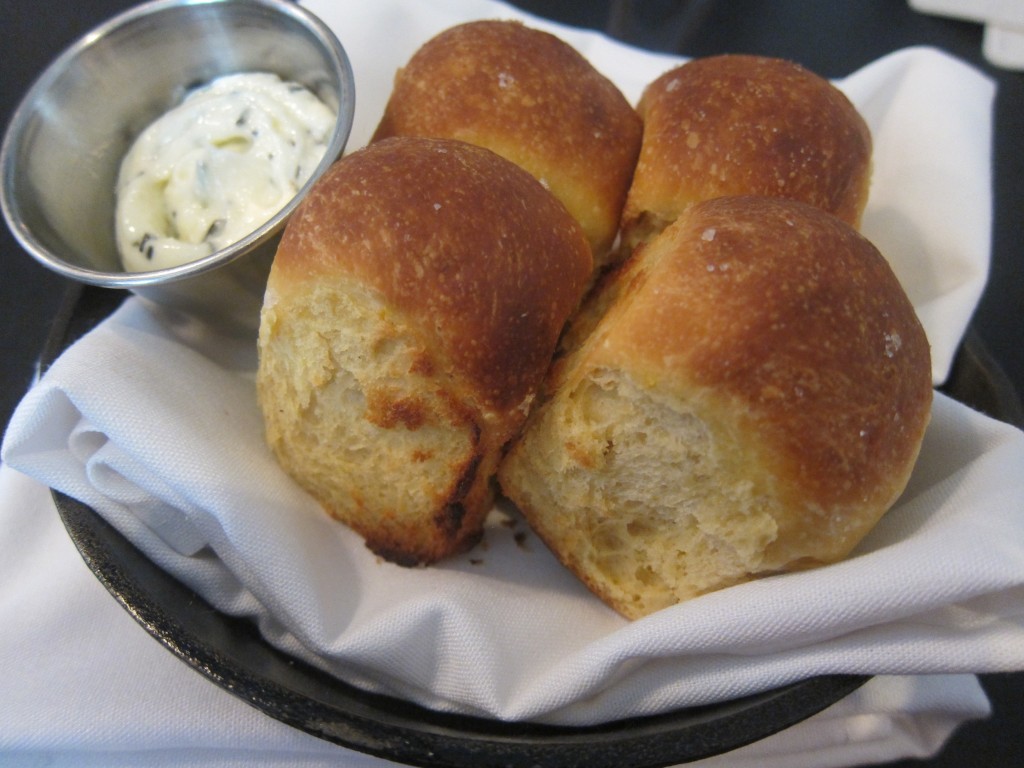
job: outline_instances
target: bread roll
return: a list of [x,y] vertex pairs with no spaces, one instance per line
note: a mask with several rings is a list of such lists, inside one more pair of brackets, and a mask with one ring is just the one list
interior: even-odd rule
[[483,20],[454,26],[425,43],[396,75],[396,81],[374,139],[400,135],[415,135],[454,138],[487,147],[529,171],[557,196],[582,225],[597,260],[601,263],[617,235],[622,208],[640,147],[642,122],[618,89],[571,46],[551,34],[511,21]]
[[592,267],[591,254],[579,226],[552,195],[524,171],[490,151],[456,141],[401,138],[378,143],[343,158],[318,182],[287,224],[271,270],[261,316],[257,386],[268,442],[283,467],[331,513],[361,534],[373,552],[402,565],[430,563],[474,544],[492,499],[498,453],[520,427],[547,368],[561,327],[576,307]]
[[658,237],[643,247],[613,276],[606,303],[583,344],[555,367],[541,402],[499,470],[500,485],[555,554],[609,605],[631,619],[711,591],[767,575],[829,563],[844,558],[902,493],[915,462],[929,417],[932,392],[928,343],[912,306],[883,256],[853,228],[819,209],[787,199],[746,196],[695,203]]
[[646,88],[637,107],[644,121],[642,149],[623,215],[623,237],[626,251],[659,232],[690,204],[715,197],[752,194],[795,199],[821,208],[858,227],[869,190],[872,143],[868,126],[846,96],[828,81],[794,63],[778,59],[743,55],[723,55],[692,60],[663,74]]

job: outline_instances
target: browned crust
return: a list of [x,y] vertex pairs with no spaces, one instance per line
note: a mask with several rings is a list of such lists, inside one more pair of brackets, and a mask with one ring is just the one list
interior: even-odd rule
[[[381,429],[405,433],[433,426],[450,426],[471,443],[429,480],[410,490],[407,506],[397,510],[362,497],[356,489],[311,488],[329,513],[353,527],[376,554],[401,565],[428,564],[469,548],[479,540],[494,494],[493,477],[503,447],[519,429],[546,371],[563,324],[577,306],[592,270],[592,255],[580,227],[557,200],[526,172],[489,150],[454,140],[403,137],[381,141],[339,160],[316,184],[288,223],[279,246],[268,285],[268,295],[281,313],[305,300],[311,286],[335,281],[368,289],[380,303],[383,322],[391,315],[416,331],[418,351],[410,362],[410,372],[427,378],[416,392],[383,381],[367,388],[364,418]],[[303,483],[303,469],[288,458],[287,446],[274,446],[285,467]],[[411,462],[439,461],[414,445],[408,456]],[[372,357],[376,341],[353,339]],[[379,481],[402,483],[402,478],[388,476]]]
[[340,160],[311,191],[287,226],[274,263],[280,281],[327,279],[339,269],[374,288],[390,303],[437,336],[445,356],[482,406],[499,411],[517,406],[534,390],[543,375],[564,322],[577,305],[592,267],[592,258],[579,227],[556,200],[528,174],[488,150],[455,141],[397,137],[371,145]]
[[352,527],[362,536],[368,549],[390,562],[406,567],[430,564],[472,548],[482,537],[484,520],[493,500],[494,493],[490,479],[480,472],[486,456],[478,447],[468,458],[455,475],[454,481],[436,500],[431,511],[419,522],[417,531],[413,532],[403,525],[381,525],[374,512],[353,516],[349,511],[329,510],[332,515]]
[[644,120],[643,144],[623,217],[623,228],[629,230],[633,242],[671,222],[688,204],[713,197],[752,194],[783,197],[815,205],[858,227],[869,189],[872,144],[868,126],[847,97],[830,82],[795,63],[779,59],[744,55],[723,55],[692,60],[663,74],[647,87],[637,108]]
[[[693,205],[675,224],[638,252],[627,273],[631,281],[588,344],[588,366],[610,365],[630,370],[654,386],[692,398],[695,391],[711,393],[721,409],[761,441],[763,459],[779,481],[778,492],[794,509],[865,516],[873,524],[904,488],[920,447],[932,400],[930,351],[927,339],[910,301],[881,253],[853,228],[817,208],[793,201],[752,196],[716,199]],[[824,560],[846,551],[854,540],[837,535],[834,541],[817,542]],[[851,526],[859,539],[867,523]],[[807,519],[794,521],[795,530],[808,524]]]
[[608,249],[615,235],[641,141],[641,120],[617,88],[567,43],[548,33],[511,21],[482,20],[451,27],[424,44],[395,76],[394,88],[373,140],[399,135],[416,135],[455,138],[488,147],[542,179],[583,226],[597,255]]

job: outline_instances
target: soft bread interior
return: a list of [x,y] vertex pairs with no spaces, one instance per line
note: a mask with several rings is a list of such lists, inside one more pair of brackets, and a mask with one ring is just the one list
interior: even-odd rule
[[[446,380],[446,365],[428,350],[421,336],[404,318],[363,284],[340,279],[309,284],[304,301],[290,302],[288,322],[280,322],[269,294],[261,329],[263,366],[259,380],[259,392],[266,416],[268,441],[283,465],[332,514],[363,534],[370,548],[392,559],[407,560],[412,552],[430,560],[435,552],[447,549],[452,537],[459,537],[466,521],[459,518],[468,477],[474,495],[488,492],[486,485],[474,481],[480,433]],[[423,504],[434,511],[424,522]],[[381,478],[402,478],[402,482],[386,482]]]
[[517,460],[503,467],[503,481],[516,488],[516,497],[539,534],[594,591],[624,615],[635,618],[683,600],[745,580],[765,568],[764,553],[778,532],[769,496],[760,491],[766,478],[736,471],[737,466],[757,466],[746,457],[755,449],[732,438],[728,429],[713,425],[697,407],[665,400],[619,371],[597,370],[546,403],[517,451]]

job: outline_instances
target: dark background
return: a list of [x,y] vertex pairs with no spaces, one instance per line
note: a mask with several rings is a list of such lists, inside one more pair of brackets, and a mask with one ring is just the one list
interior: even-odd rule
[[[690,56],[724,53],[755,53],[793,59],[824,76],[842,77],[894,49],[921,44],[939,47],[984,71],[997,82],[993,173],[995,198],[991,277],[973,322],[973,332],[1018,392],[1024,391],[1024,189],[1024,73],[994,69],[981,57],[982,29],[979,24],[917,14],[901,0],[607,0],[517,0],[517,7],[568,24],[596,29],[636,46]],[[4,425],[34,374],[34,365],[67,284],[42,268],[22,251],[4,226],[0,233],[0,425]],[[73,3],[33,0],[3,0],[1,30],[0,125],[7,126],[13,109],[33,80],[64,47],[97,24],[131,4],[123,0],[79,0]],[[995,711],[989,720],[964,726],[935,760],[903,761],[890,765],[954,768],[1021,768],[1024,764],[1024,673],[981,676]]]

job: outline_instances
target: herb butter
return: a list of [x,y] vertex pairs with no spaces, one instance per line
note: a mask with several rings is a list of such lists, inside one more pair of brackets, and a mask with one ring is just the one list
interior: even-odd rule
[[122,162],[118,179],[115,229],[118,248],[125,270],[144,271],[171,267],[205,257],[245,237],[280,211],[309,179],[325,153],[337,115],[306,88],[268,73],[241,73],[222,77],[191,92],[179,106],[164,114],[139,135]]

